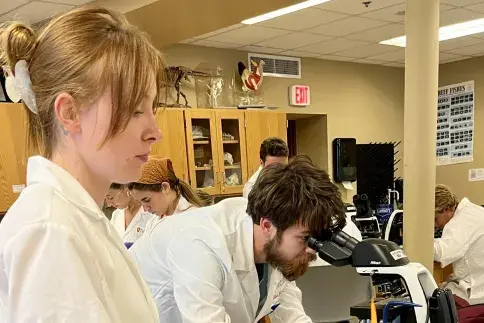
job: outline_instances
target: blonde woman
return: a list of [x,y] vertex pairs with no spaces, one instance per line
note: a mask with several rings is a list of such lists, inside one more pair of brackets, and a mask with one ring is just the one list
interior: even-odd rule
[[107,205],[117,208],[113,213],[110,221],[116,229],[126,246],[133,243],[143,235],[147,224],[155,215],[144,211],[140,202],[133,198],[126,186],[118,183],[112,183],[106,198]]
[[107,323],[158,322],[157,311],[149,291],[116,231],[100,210],[111,183],[127,183],[139,178],[142,165],[147,161],[151,145],[161,138],[154,114],[158,101],[158,91],[162,86],[164,64],[160,55],[142,32],[127,23],[123,16],[103,8],[79,8],[52,19],[38,34],[31,28],[21,23],[10,23],[3,27],[0,42],[0,64],[7,67],[28,112],[29,137],[31,144],[42,152],[42,156],[31,157],[28,162],[27,186],[5,217],[0,228],[0,311],[8,322],[68,322],[73,323],[100,322]]
[[454,193],[447,187],[443,185],[437,185],[435,191],[435,226],[443,229],[442,237],[434,240],[434,260],[441,263],[442,267],[453,264],[453,275],[450,276],[445,286],[451,290],[456,295],[469,302],[471,305],[484,303],[484,208],[470,202],[466,197],[459,201]]

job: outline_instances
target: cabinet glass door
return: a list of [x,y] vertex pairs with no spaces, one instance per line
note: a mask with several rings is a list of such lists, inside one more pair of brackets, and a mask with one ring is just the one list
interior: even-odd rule
[[188,152],[190,173],[190,181],[193,188],[205,190],[208,194],[219,194],[218,172],[217,141],[215,127],[215,114],[211,111],[185,111],[186,121],[187,148]]
[[247,168],[245,136],[244,111],[216,111],[217,119],[217,126],[219,142],[219,161],[221,172],[221,194],[237,194],[242,192],[243,186],[247,180]]

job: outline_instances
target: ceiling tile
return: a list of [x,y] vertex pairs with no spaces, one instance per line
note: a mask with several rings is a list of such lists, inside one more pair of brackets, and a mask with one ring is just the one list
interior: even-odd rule
[[484,13],[484,2],[481,2],[476,4],[464,7],[464,9],[465,9],[481,13]]
[[311,57],[313,58],[318,57],[321,55],[319,54],[313,53],[300,51],[294,50],[289,50],[291,51],[286,51],[279,53],[281,55],[297,57]]
[[355,60],[354,58],[348,57],[339,56],[331,55],[324,55],[317,58],[320,59],[328,60],[339,61],[345,61],[350,62]]
[[482,39],[484,39],[484,31],[483,33],[473,34],[472,37]]
[[345,36],[345,38],[359,40],[374,42],[378,43],[378,42],[389,39],[401,36],[405,34],[405,26],[402,24],[391,24],[387,25],[368,30],[362,32],[358,32],[350,35]]
[[356,58],[361,59],[371,56],[373,56],[398,50],[398,47],[393,46],[389,46],[377,44],[372,44],[362,47],[358,47],[358,50],[351,49],[335,53],[335,55],[341,56],[352,57]]
[[[378,10],[369,12],[360,16],[368,18],[385,21],[392,22],[405,23],[405,16],[406,4],[402,2],[401,4],[395,5]],[[440,4],[440,13],[448,10],[455,9],[455,7],[443,4]]]
[[357,41],[353,40],[349,40],[341,38],[337,38],[331,40],[311,45],[300,48],[298,50],[315,53],[322,54],[330,54],[357,47],[361,47],[369,44],[366,42]]
[[278,49],[265,47],[255,46],[242,46],[244,47],[240,47],[239,50],[244,51],[255,53],[272,54],[276,54],[281,52],[282,50],[283,49]]
[[385,61],[388,62],[404,62],[405,60],[405,50],[403,49],[398,49],[398,50],[382,54],[369,57],[368,58],[368,59]]
[[290,34],[257,43],[258,46],[267,47],[286,49],[293,49],[324,41],[331,39],[331,37],[320,35],[298,32]]
[[404,63],[400,63],[395,62],[391,63],[386,63],[382,65],[392,67],[397,67],[404,68],[405,66],[405,64]]
[[220,34],[207,38],[207,40],[248,45],[260,42],[265,40],[284,35],[290,33],[283,30],[251,25],[233,30]]
[[75,7],[71,5],[58,4],[43,2],[33,1],[21,7],[10,12],[2,18],[15,19],[24,21],[30,24],[33,24],[52,17],[56,15],[67,11]]
[[222,48],[228,48],[226,49],[233,48],[238,48],[242,46],[241,44],[237,44],[220,42],[211,41],[203,39],[201,40],[197,40],[194,42],[190,44],[192,45],[209,47]]
[[179,43],[184,44],[189,44],[194,42],[198,40],[193,38],[192,39],[188,39],[180,41]]
[[449,53],[467,56],[479,56],[483,54],[484,54],[484,42],[482,42],[475,45],[454,49],[449,51]]
[[220,34],[246,26],[246,25],[241,24],[237,24],[235,25],[229,26],[225,28],[219,29],[212,32],[199,35],[194,37],[194,38],[199,39],[210,38],[208,37],[214,36]]
[[482,0],[441,0],[441,3],[452,5],[457,7],[461,7],[477,3],[482,2]]
[[463,56],[461,55],[460,55],[444,52],[440,52],[439,55],[439,62],[441,62],[441,63],[446,61],[457,60]]
[[66,4],[78,6],[94,1],[92,0],[48,0],[48,2],[62,4]]
[[354,15],[357,15],[376,10],[386,7],[405,2],[405,0],[373,0],[371,4],[367,8],[361,1],[349,0],[334,0],[330,1],[314,7],[314,8],[328,10],[343,13]]
[[385,22],[358,17],[351,17],[344,19],[340,20],[327,24],[310,29],[304,31],[314,33],[331,36],[343,36],[366,30],[378,27],[389,23]]
[[440,26],[445,26],[459,23],[471,20],[482,18],[484,18],[484,14],[479,13],[468,10],[457,8],[459,9],[454,9],[442,12],[440,16]]
[[348,17],[348,15],[343,14],[329,11],[319,10],[311,8],[306,9],[289,14],[285,15],[263,22],[257,25],[288,30],[292,30],[296,31],[306,29]]
[[453,49],[465,47],[477,44],[477,43],[484,42],[484,40],[477,38],[469,36],[465,37],[462,37],[448,40],[442,41],[439,43],[440,47],[439,46],[440,51],[448,51]]
[[388,62],[383,61],[379,61],[367,59],[358,59],[352,62],[355,62],[353,63],[369,64],[378,65],[382,65]]
[[367,18],[375,19],[384,21],[393,22],[405,22],[405,7],[406,9],[405,3],[400,4],[374,11],[369,12],[360,16]]
[[0,15],[7,13],[12,10],[21,6],[30,1],[28,0],[19,0],[15,1],[11,0],[0,0]]

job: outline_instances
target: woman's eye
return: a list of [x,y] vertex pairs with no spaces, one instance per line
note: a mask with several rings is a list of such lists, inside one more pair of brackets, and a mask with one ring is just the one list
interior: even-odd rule
[[134,115],[141,115],[145,112],[141,111],[136,111],[135,110]]

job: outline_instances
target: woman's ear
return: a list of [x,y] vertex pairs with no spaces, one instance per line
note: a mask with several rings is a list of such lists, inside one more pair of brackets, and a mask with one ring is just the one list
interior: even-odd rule
[[71,133],[73,134],[81,132],[81,128],[78,113],[75,106],[75,101],[73,97],[69,94],[65,93],[60,93],[57,97],[54,104],[55,112],[57,118],[59,122],[59,125],[64,135]]
[[163,192],[167,193],[170,192],[171,188],[170,184],[167,182],[163,182],[162,184],[162,188]]

